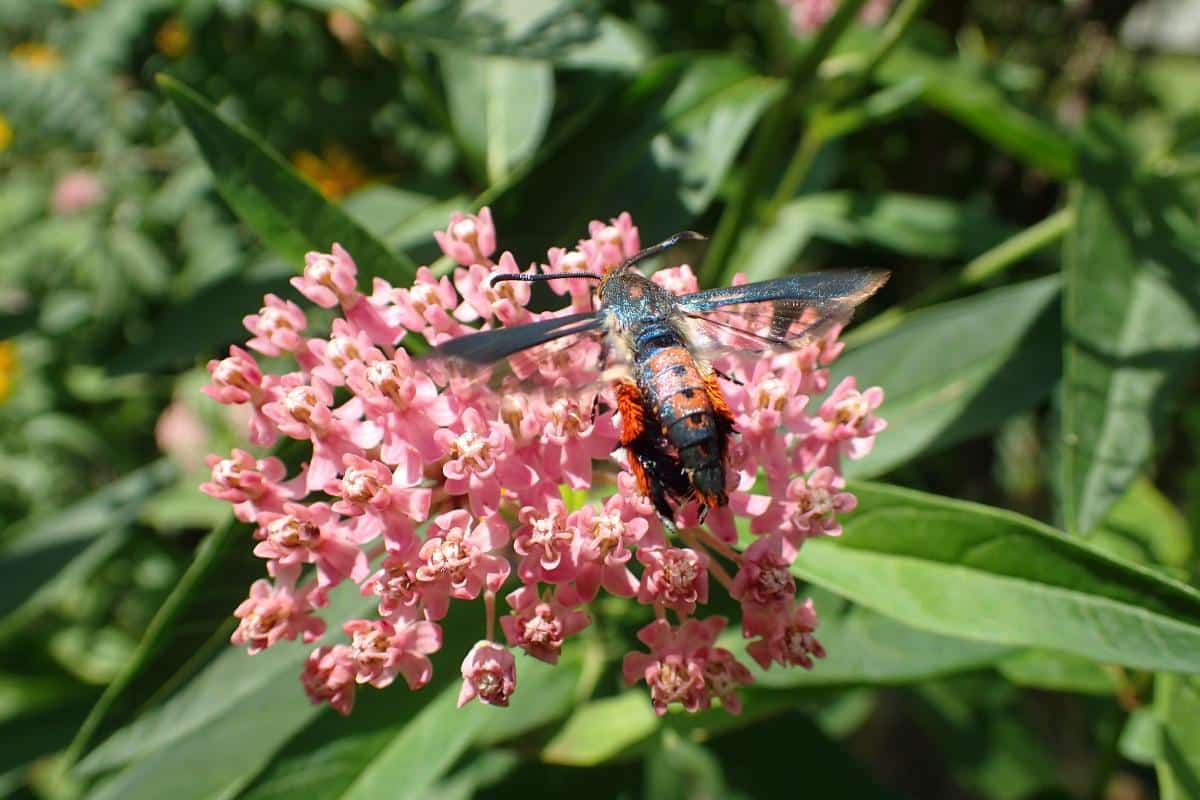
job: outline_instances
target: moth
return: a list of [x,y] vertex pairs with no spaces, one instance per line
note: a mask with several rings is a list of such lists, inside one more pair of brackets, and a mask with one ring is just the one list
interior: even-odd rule
[[636,265],[684,241],[706,238],[687,230],[637,253],[604,274],[581,272],[538,274],[503,273],[491,276],[490,285],[505,281],[591,280],[597,282],[598,309],[519,325],[463,335],[435,347],[430,356],[483,366],[556,341],[573,347],[574,338],[597,338],[602,342],[597,370],[601,380],[614,382],[616,408],[620,413],[619,443],[625,450],[639,490],[666,521],[674,521],[674,509],[694,498],[699,502],[701,521],[709,510],[727,504],[728,446],[737,430],[719,381],[733,379],[714,368],[713,359],[735,352],[758,358],[805,347],[849,319],[854,309],[887,282],[889,271],[866,269],[809,273],[676,296],[635,270]]

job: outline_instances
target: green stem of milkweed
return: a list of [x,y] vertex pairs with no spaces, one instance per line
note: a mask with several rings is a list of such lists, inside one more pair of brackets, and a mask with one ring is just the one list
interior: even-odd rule
[[854,329],[844,338],[848,345],[857,346],[879,337],[897,326],[911,310],[941,301],[962,291],[979,285],[1021,262],[1034,253],[1059,241],[1075,225],[1074,209],[1067,207],[1009,238],[971,260],[962,270],[935,283],[920,293],[904,307],[893,307]]
[[490,642],[494,641],[495,629],[495,593],[489,589],[484,592],[484,601],[486,621],[485,623],[486,639]]
[[702,285],[712,285],[725,271],[743,227],[760,194],[767,190],[769,174],[801,108],[810,94],[810,88],[821,64],[865,4],[866,0],[844,0],[830,19],[820,29],[789,70],[787,90],[766,114],[754,138],[741,179],[719,221],[700,275]]
[[870,81],[878,67],[886,60],[921,14],[929,0],[903,0],[890,16],[884,28],[880,40],[866,62],[862,70],[857,77],[858,84],[862,85]]
[[781,178],[763,215],[765,224],[770,225],[781,207],[796,195],[808,175],[816,156],[825,142],[823,136],[817,132],[817,126],[813,125],[810,118],[800,141]]

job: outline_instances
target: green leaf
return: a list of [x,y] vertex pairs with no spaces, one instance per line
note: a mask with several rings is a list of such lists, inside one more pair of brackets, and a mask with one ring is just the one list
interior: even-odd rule
[[[93,798],[202,798],[245,785],[289,738],[323,712],[308,701],[298,679],[311,647],[283,644],[252,657],[240,649],[229,647],[171,699],[141,716],[92,751],[77,767],[83,775],[129,765],[105,782]],[[374,604],[360,596],[352,584],[334,591],[327,615],[333,619],[346,619],[366,612]],[[326,634],[327,639],[341,638],[341,631],[336,629]]]
[[5,531],[6,546],[0,552],[0,616],[7,616],[28,603],[40,604],[58,588],[82,581],[90,571],[126,539],[128,525],[135,519],[142,503],[174,481],[176,473],[173,464],[164,459],[150,464],[123,477],[47,519],[37,519],[21,523]]
[[1011,231],[990,215],[940,198],[898,193],[876,194],[835,191],[805,195],[781,206],[773,221],[738,251],[729,272],[743,271],[751,281],[772,278],[791,272],[804,249],[812,239],[823,239],[850,246],[872,245],[908,255],[933,259],[970,258],[1010,235]]
[[859,508],[849,516],[841,538],[807,541],[793,569],[798,576],[919,629],[979,641],[1059,650],[1101,662],[1152,670],[1200,671],[1200,592],[1137,566],[1116,560],[1038,522],[1007,511],[884,485],[859,483],[851,488],[859,496]]
[[404,41],[432,48],[485,55],[503,55],[522,58],[559,60],[567,58],[573,51],[593,43],[600,35],[599,27],[600,15],[593,5],[572,0],[413,0],[398,11],[378,17],[374,24]]
[[[130,715],[134,706],[141,703],[194,658],[198,658],[216,644],[224,649],[231,627],[213,633],[214,620],[225,619],[245,595],[251,582],[262,575],[262,564],[246,545],[246,526],[230,518],[204,540],[191,564],[148,625],[136,652],[121,674],[111,682],[79,730],[70,750],[68,762],[75,760],[86,753],[96,739],[110,732]],[[105,756],[96,761],[109,767],[118,760]]]
[[998,670],[1010,682],[1018,685],[1052,691],[1062,691],[1113,696],[1119,687],[1112,671],[1093,661],[1079,656],[1045,650],[1028,649],[1018,652],[998,663]]
[[1021,720],[1017,693],[996,677],[973,678],[927,683],[915,688],[908,713],[932,740],[954,777],[978,796],[1000,800],[1023,800],[1034,797],[1058,797],[1062,794],[1060,769],[1048,750]]
[[880,67],[878,74],[882,83],[901,84],[917,78],[924,80],[923,99],[927,104],[959,122],[998,148],[1057,178],[1067,178],[1074,173],[1074,155],[1070,140],[1054,126],[1011,103],[996,83],[958,59],[928,54],[910,46],[900,45]]
[[254,277],[234,275],[200,290],[190,297],[169,304],[152,322],[149,334],[131,343],[114,356],[107,366],[107,372],[113,376],[158,371],[185,366],[231,342],[245,340],[247,334],[242,322],[246,314],[255,312],[262,306],[264,294],[271,293],[296,301],[302,300],[299,294],[289,283],[286,275]]
[[846,464],[846,474],[858,477],[879,475],[918,456],[993,430],[1004,420],[1043,401],[1059,377],[1058,349],[1051,344],[1057,338],[1057,299],[1060,284],[1057,277],[1048,277],[942,304],[911,314],[886,335],[849,350],[832,367],[831,386],[852,374],[862,387],[880,385],[886,393],[880,413],[889,425],[877,438],[873,451],[866,458]]
[[614,696],[591,701],[579,707],[541,751],[541,759],[551,763],[578,766],[591,766],[608,760],[632,746],[652,736],[660,728],[660,720],[655,714],[645,690],[633,690]]
[[[713,55],[665,58],[643,71],[638,80],[612,100],[599,121],[585,126],[524,178],[491,201],[498,227],[506,231],[505,246],[517,253],[535,253],[579,239],[591,219],[609,219],[627,209],[649,242],[685,227],[708,207],[752,127],[771,101],[785,88],[781,81],[756,74],[737,60]],[[565,190],[570,192],[571,203],[562,202]]]
[[720,761],[706,747],[681,737],[670,729],[664,729],[655,749],[646,758],[645,796],[670,800],[687,800],[698,797],[732,797],[723,779]]
[[503,181],[515,167],[532,156],[546,133],[554,103],[554,72],[549,62],[499,57],[481,57],[455,53],[441,56],[440,62],[446,88],[448,109],[455,133],[468,158],[492,185]]
[[1154,710],[1161,728],[1160,751],[1156,766],[1160,795],[1163,800],[1187,800],[1200,796],[1200,680],[1180,675],[1160,674],[1156,677]]
[[1122,730],[1118,742],[1118,750],[1123,757],[1133,762],[1144,766],[1153,767],[1162,752],[1161,741],[1161,728],[1153,708],[1145,707],[1137,707],[1130,713]]
[[1176,577],[1185,576],[1193,556],[1193,540],[1186,519],[1154,485],[1149,479],[1142,477],[1131,484],[1125,494],[1111,506],[1104,518],[1087,539],[1091,544],[1116,556],[1148,566],[1166,567],[1174,571]]
[[276,254],[299,269],[308,250],[328,251],[334,241],[343,245],[358,263],[360,285],[368,285],[373,276],[400,284],[412,281],[416,266],[402,254],[392,251],[359,225],[339,207],[331,203],[278,154],[245,127],[224,117],[204,97],[172,77],[159,75],[159,87],[176,108],[213,173],[216,186],[231,208]]
[[1164,413],[1176,389],[1200,354],[1200,283],[1196,278],[1200,265],[1196,253],[1196,208],[1182,199],[1177,186],[1164,179],[1137,174],[1137,155],[1109,117],[1092,117],[1080,145],[1080,183],[1074,194],[1077,222],[1066,245],[1063,319],[1064,333],[1064,389],[1062,403],[1062,513],[1069,531],[1088,531],[1094,527],[1145,466],[1164,431]]
[[[459,685],[457,668],[477,633],[472,608],[455,610],[444,626],[446,638],[443,649],[435,658],[434,683],[414,693],[399,684],[377,693],[364,687],[351,717],[328,714],[316,720],[286,746],[243,796],[247,800],[272,800],[290,795],[299,780],[305,783],[309,797],[378,796],[382,777],[414,769],[413,763],[438,765],[431,778],[441,777],[468,745],[486,746],[519,735],[566,715],[574,705],[581,673],[580,660],[567,656],[555,667],[519,654],[516,667],[518,688],[508,709],[482,707],[477,701],[460,710],[454,707]],[[426,727],[458,725],[453,736],[433,735]],[[436,752],[423,751],[410,743],[427,739]],[[413,720],[428,716],[428,724],[414,731]],[[448,702],[436,694],[445,685]]]
[[[872,610],[851,604],[831,592],[816,588],[810,592],[820,619],[817,635],[827,654],[812,670],[790,669],[761,670],[748,656],[743,659],[755,671],[755,689],[792,688],[863,684],[897,684],[929,679],[940,675],[987,666],[1011,653],[1010,648],[989,643],[946,637],[919,630]],[[739,629],[722,635],[721,645],[740,655],[745,651],[745,642]]]

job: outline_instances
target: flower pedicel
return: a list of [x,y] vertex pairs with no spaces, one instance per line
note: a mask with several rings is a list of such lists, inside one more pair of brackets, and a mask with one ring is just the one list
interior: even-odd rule
[[[283,436],[311,443],[311,458],[289,479],[282,462],[235,449],[229,458],[211,456],[212,478],[203,491],[233,504],[238,519],[256,524],[254,553],[265,559],[269,578],[257,581],[235,613],[240,623],[231,640],[255,653],[285,640],[314,641],[324,633],[329,589],[349,580],[377,599],[378,618],[339,621],[346,641],[312,651],[300,678],[310,698],[349,714],[359,683],[383,688],[400,675],[412,690],[428,683],[450,602],[484,599],[487,636],[464,655],[460,700],[506,705],[518,686],[512,647],[554,664],[566,640],[591,624],[585,607],[603,591],[652,607],[655,618],[636,635],[647,649],[624,656],[624,679],[647,682],[658,714],[674,702],[693,712],[717,701],[731,713],[740,709],[736,688],[754,680],[751,671],[715,641],[728,622],[702,613],[715,583],[740,603],[748,654],[761,665],[810,666],[824,653],[814,634],[818,619],[810,601],[797,597],[789,568],[806,538],[841,533],[836,517],[856,504],[840,475],[841,459],[865,457],[885,423],[873,414],[883,398],[878,387],[860,393],[848,377],[811,413],[808,398],[829,391],[828,364],[841,352],[837,326],[805,348],[748,362],[722,360],[723,392],[737,433],[730,438],[728,505],[715,507],[701,526],[694,501],[679,510],[674,526],[665,527],[618,448],[621,420],[609,386],[570,392],[523,392],[512,382],[500,388],[411,357],[402,344],[416,335],[433,346],[482,329],[517,325],[592,310],[591,288],[582,281],[552,280],[551,288],[571,301],[562,311],[535,315],[528,310],[529,286],[519,282],[488,284],[489,275],[519,271],[507,251],[495,260],[496,232],[487,208],[477,216],[454,215],[437,243],[459,265],[451,280],[421,267],[412,286],[399,289],[376,277],[369,295],[356,290],[357,268],[344,248],[307,255],[304,274],[292,282],[309,301],[340,313],[326,334],[311,336],[303,309],[272,296],[245,322],[252,339],[209,365],[212,382],[204,391],[219,402],[250,407],[249,443],[267,447]],[[525,272],[607,272],[640,250],[638,232],[627,213],[606,224],[594,221],[574,250],[551,249],[546,263]],[[584,341],[540,357],[510,359],[515,375],[565,387],[590,386],[599,348]],[[696,278],[688,266],[659,271],[652,279],[676,294],[697,291]],[[281,375],[263,371],[253,353],[294,358],[296,370]],[[498,620],[506,645],[496,640],[495,595],[513,577],[520,585],[504,597],[510,610]],[[748,518],[754,542],[741,553],[737,549],[736,517]],[[607,498],[568,508],[563,487]]]

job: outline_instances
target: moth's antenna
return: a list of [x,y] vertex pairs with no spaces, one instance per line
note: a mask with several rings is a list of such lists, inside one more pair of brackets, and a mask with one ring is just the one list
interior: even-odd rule
[[516,273],[509,273],[495,274],[489,277],[488,281],[489,289],[499,282],[509,281],[538,282],[557,279],[589,279],[598,281],[602,280],[602,276],[584,272],[569,272],[565,273],[528,274]]
[[625,260],[617,269],[622,270],[629,268],[648,258],[655,256],[676,245],[683,241],[706,240],[705,236],[693,231],[682,231],[657,244],[644,249]]

